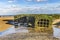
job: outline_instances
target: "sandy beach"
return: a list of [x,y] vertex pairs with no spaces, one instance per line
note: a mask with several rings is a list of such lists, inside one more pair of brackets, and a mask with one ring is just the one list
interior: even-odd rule
[[60,40],[57,38],[53,37],[53,35],[52,34],[44,33],[13,33],[15,34],[11,34],[3,37],[0,37],[0,40]]
[[2,21],[5,20],[13,20],[14,19],[13,15],[12,17],[0,17],[0,32],[1,32],[8,29],[8,28],[12,26],[13,25],[6,24],[7,21]]

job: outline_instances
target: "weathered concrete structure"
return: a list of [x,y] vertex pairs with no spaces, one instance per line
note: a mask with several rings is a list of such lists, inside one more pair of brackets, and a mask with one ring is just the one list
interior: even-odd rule
[[[52,17],[48,15],[38,14],[26,14],[28,15],[24,14],[20,14],[22,15],[17,15],[13,18],[15,18],[15,22],[20,23],[20,25],[22,25],[26,27],[29,27],[36,28],[36,30],[51,30],[52,28]],[[18,25],[15,25],[15,27],[18,27]]]

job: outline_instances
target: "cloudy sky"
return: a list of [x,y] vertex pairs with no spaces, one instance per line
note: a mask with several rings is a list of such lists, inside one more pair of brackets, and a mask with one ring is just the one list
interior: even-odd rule
[[23,14],[38,14],[36,13],[41,14],[41,13],[44,14],[54,14],[58,13],[59,15],[60,11],[60,0],[0,0],[0,15],[10,15]]

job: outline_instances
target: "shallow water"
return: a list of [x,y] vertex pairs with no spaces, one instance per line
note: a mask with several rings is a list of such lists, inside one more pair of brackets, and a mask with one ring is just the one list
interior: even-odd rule
[[17,29],[13,28],[15,27],[13,25],[12,27],[2,32],[0,32],[0,36],[2,36],[14,33],[19,32],[28,32],[27,28],[21,27]]
[[60,38],[60,28],[54,27],[53,28],[53,36],[57,38]]

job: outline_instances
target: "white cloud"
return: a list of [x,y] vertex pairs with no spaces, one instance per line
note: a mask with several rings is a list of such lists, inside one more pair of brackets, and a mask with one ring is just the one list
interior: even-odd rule
[[14,1],[9,1],[7,2],[12,3]]
[[27,0],[25,1],[29,1],[29,2],[33,0]]
[[38,2],[49,1],[47,0],[25,0],[29,2],[34,1]]
[[5,4],[2,4],[1,2],[0,7],[0,15],[11,15],[23,13],[60,13],[60,3],[53,3],[47,4],[35,5],[30,6],[22,7],[19,5],[7,4],[9,5]]
[[36,0],[38,2],[47,1],[49,0]]
[[8,0],[9,3],[12,3],[18,1],[16,0]]
[[[47,4],[39,5],[35,5],[31,7],[29,7],[23,8],[23,11],[20,12],[25,13],[60,13],[60,3],[50,3],[52,4]],[[24,9],[25,9],[26,10],[24,10]]]
[[1,8],[0,11],[0,15],[11,15],[15,13],[16,13],[22,9],[18,8]]

